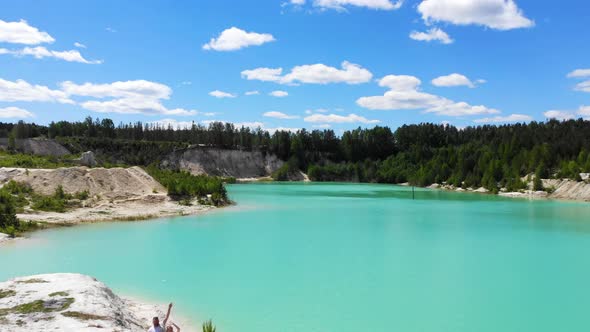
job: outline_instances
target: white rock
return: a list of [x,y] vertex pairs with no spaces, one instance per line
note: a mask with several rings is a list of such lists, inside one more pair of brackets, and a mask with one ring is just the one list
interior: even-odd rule
[[[0,291],[4,292],[5,297],[0,298],[0,312],[7,309],[8,313],[0,317],[0,331],[21,332],[46,331],[147,331],[152,317],[157,315],[163,318],[163,312],[153,305],[141,304],[131,300],[123,299],[116,295],[104,284],[91,277],[79,274],[61,274],[47,274],[16,278],[0,284]],[[14,307],[42,300],[44,308],[53,308],[47,312],[38,312],[19,313]],[[79,316],[88,315],[85,317],[71,317],[68,313]]]

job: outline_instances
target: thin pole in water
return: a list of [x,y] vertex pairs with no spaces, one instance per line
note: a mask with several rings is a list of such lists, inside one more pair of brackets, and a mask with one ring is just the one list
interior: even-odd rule
[[414,186],[412,186],[412,199],[414,200],[415,199]]

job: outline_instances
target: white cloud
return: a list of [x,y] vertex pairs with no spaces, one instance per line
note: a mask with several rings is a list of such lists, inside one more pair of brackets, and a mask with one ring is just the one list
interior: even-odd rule
[[269,127],[265,127],[261,129],[263,129],[267,131],[271,134],[275,133],[277,131],[283,131],[295,133],[300,130],[301,130],[301,128],[283,127],[275,127],[267,128]]
[[585,119],[590,119],[590,106],[581,106],[577,111],[555,110],[550,110],[543,113],[544,116],[549,119],[566,120],[574,119],[578,117],[581,117]]
[[383,95],[377,96],[362,97],[356,100],[358,105],[365,108],[375,110],[399,110],[422,109],[427,113],[435,113],[439,115],[456,116],[461,116],[483,114],[495,114],[500,113],[498,110],[489,108],[482,105],[474,106],[464,102],[456,102],[443,97],[423,92],[419,90],[421,82],[417,77],[405,75],[388,75],[379,80],[379,86],[390,88]]
[[217,98],[235,98],[236,96],[237,95],[226,92],[218,90],[215,90],[210,92],[209,91],[209,95]]
[[275,97],[279,97],[279,98],[288,96],[289,95],[288,92],[279,90],[276,90],[271,92],[268,94]]
[[46,58],[46,57],[59,59],[70,62],[76,62],[88,64],[101,64],[103,60],[88,60],[83,57],[78,50],[58,51],[49,50],[41,45],[36,47],[27,47],[18,50],[14,50],[0,49],[0,54],[11,54],[15,56],[32,56],[38,59]]
[[413,40],[430,42],[431,41],[438,41],[444,44],[450,44],[454,42],[454,41],[446,32],[439,28],[432,28],[424,32],[412,31],[409,36]]
[[4,80],[0,78],[0,101],[9,102],[23,101],[30,102],[55,102],[73,104],[74,102],[68,98],[68,95],[62,91],[58,90],[53,90],[45,86],[37,85],[33,85],[23,80],[10,81]]
[[263,114],[264,117],[268,117],[280,119],[296,119],[300,117],[298,116],[285,114],[285,113],[275,111],[271,111]]
[[[586,78],[590,77],[590,69],[577,69],[567,74],[567,77],[572,78]],[[590,80],[587,80],[576,84],[574,90],[579,91],[586,92],[590,92]]]
[[490,117],[479,119],[474,120],[473,122],[478,123],[500,123],[523,122],[528,122],[533,120],[532,116],[521,114],[510,114],[512,115],[504,116],[500,116]]
[[232,27],[225,30],[216,38],[212,38],[209,43],[203,45],[203,50],[228,51],[232,51],[251,46],[258,46],[268,42],[276,41],[275,39],[271,34],[265,33],[247,32],[236,27]]
[[470,25],[472,24],[485,26],[493,29],[506,30],[530,27],[534,26],[534,22],[524,16],[521,9],[519,9],[513,0],[423,0],[418,6],[418,11],[422,16],[423,20],[428,23],[441,21],[459,25]]
[[579,83],[575,86],[575,90],[585,92],[590,92],[590,80],[586,81]]
[[192,85],[192,82],[190,81],[183,81],[179,84],[181,85],[185,85],[184,86],[188,85]]
[[179,121],[175,119],[169,118],[159,120],[150,122],[148,123],[152,124],[157,125],[160,127],[164,127],[166,128],[171,127],[174,129],[184,129],[191,128],[194,122],[190,121]]
[[577,112],[578,114],[586,119],[590,118],[590,106],[581,106],[578,110]]
[[35,116],[34,114],[24,109],[16,107],[7,107],[5,108],[0,108],[0,118],[14,118],[18,119],[27,118],[31,118]]
[[451,75],[441,76],[436,78],[431,81],[432,84],[438,87],[447,87],[466,86],[472,88],[476,86],[470,79],[465,76],[461,74],[455,73],[449,74]]
[[80,105],[84,108],[93,111],[103,113],[140,114],[146,114],[150,115],[157,114],[185,116],[199,114],[194,110],[188,110],[180,108],[170,109],[166,108],[161,102],[164,99],[169,99],[172,91],[169,87],[163,84],[144,80],[137,80],[133,81],[122,81],[105,84],[84,83],[80,85],[69,81],[63,82],[61,85],[63,91],[69,96],[82,96],[102,99],[107,97],[112,99],[104,101],[100,100],[92,100],[81,102]]
[[87,48],[86,45],[83,44],[78,42],[75,42],[74,45],[75,47],[80,48]]
[[46,32],[39,31],[38,29],[29,25],[24,19],[17,22],[7,22],[0,19],[0,42],[18,44],[35,45],[43,43],[52,43],[56,40]]
[[245,92],[246,97],[247,96],[258,95],[261,93],[259,91],[255,90],[251,91],[249,91]]
[[573,112],[556,110],[550,110],[543,113],[544,116],[549,119],[566,120],[572,119],[575,118],[575,114]]
[[590,77],[590,68],[588,69],[577,69],[569,73],[568,73],[567,77],[572,78],[581,78]]
[[305,110],[305,114],[322,113],[327,113],[330,111],[327,109],[320,108],[316,109],[311,109]]
[[108,32],[112,33],[116,33],[118,31],[116,30],[115,29],[110,27],[106,27],[105,30]]
[[[377,10],[395,10],[400,8],[403,4],[403,0],[394,1],[386,0],[314,0],[313,6],[318,7],[324,9],[333,9],[341,11],[345,10],[345,6],[351,6],[362,7]],[[303,5],[306,1],[297,0],[294,2],[299,2],[298,5]]]
[[372,124],[379,123],[379,120],[371,120],[364,118],[366,117],[359,116],[355,114],[351,114],[344,116],[333,114],[315,114],[305,117],[304,120],[305,122],[320,123],[355,123]]
[[306,0],[290,0],[290,4],[295,5],[301,6],[305,4],[306,2]]
[[284,84],[295,84],[299,83],[320,84],[337,83],[358,84],[370,81],[372,77],[372,73],[359,65],[344,61],[341,65],[341,69],[321,64],[302,65],[292,68],[291,72],[282,76],[283,68],[258,68],[250,70],[245,70],[241,72],[242,77],[251,80],[269,81]]

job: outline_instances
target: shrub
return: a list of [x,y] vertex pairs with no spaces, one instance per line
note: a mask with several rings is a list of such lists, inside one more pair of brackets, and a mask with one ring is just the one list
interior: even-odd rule
[[205,332],[216,332],[216,327],[213,325],[211,320],[209,320],[204,323],[203,322],[202,331]]

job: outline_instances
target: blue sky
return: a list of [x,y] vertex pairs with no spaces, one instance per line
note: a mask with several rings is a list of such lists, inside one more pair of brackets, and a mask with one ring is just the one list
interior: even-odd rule
[[457,126],[578,117],[590,117],[590,47],[590,3],[580,0],[563,2],[531,0],[383,0],[139,1],[20,1],[0,2],[0,121],[26,120],[44,124],[59,120],[81,120],[88,116],[124,121],[163,122],[182,125],[193,121],[204,124],[218,120],[267,128],[333,128],[338,132],[344,129],[385,125],[395,128],[405,123],[447,122]]

